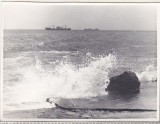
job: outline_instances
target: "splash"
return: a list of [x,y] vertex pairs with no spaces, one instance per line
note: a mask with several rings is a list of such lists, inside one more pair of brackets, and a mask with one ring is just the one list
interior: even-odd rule
[[143,72],[139,73],[137,73],[137,75],[140,81],[144,82],[145,81],[149,82],[153,82],[157,80],[157,74],[156,67],[152,65],[148,65],[150,66],[147,66],[145,70]]
[[[75,98],[90,97],[107,94],[106,93],[104,89],[108,86],[107,85],[106,83],[109,79],[108,75],[111,70],[116,67],[116,58],[114,55],[110,54],[106,56],[93,57],[90,53],[87,53],[86,56],[87,63],[80,65],[77,66],[66,60],[60,61],[56,61],[57,65],[52,71],[44,69],[41,63],[37,58],[36,63],[34,66],[26,67],[22,70],[20,72],[22,76],[23,74],[23,79],[13,87],[10,91],[12,95],[10,99],[11,103],[24,103],[22,104],[29,103],[39,103],[45,102],[46,98],[52,97],[53,98]],[[43,103],[42,105],[46,106]],[[39,105],[40,108],[40,103]]]

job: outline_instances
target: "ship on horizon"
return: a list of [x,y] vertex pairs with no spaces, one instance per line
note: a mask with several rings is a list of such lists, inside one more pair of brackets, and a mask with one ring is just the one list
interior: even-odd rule
[[63,28],[63,26],[54,26],[54,25],[50,27],[46,27],[45,30],[71,30],[71,28],[67,28],[66,24]]
[[86,31],[98,31],[100,29],[96,28],[94,29],[90,28],[83,29]]

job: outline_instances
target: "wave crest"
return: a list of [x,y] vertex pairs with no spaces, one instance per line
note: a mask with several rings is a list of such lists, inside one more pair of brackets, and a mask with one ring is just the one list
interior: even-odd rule
[[156,67],[152,65],[148,65],[150,66],[147,66],[145,70],[142,72],[141,73],[137,73],[137,75],[140,81],[144,82],[145,81],[151,82],[149,81],[153,82],[151,81],[156,81],[157,79],[157,74]]
[[67,61],[60,61],[53,71],[49,71],[44,69],[41,63],[37,58],[36,62],[36,66],[26,67],[22,70],[21,71],[21,75],[23,75],[23,80],[15,85],[14,88],[10,89],[12,93],[12,101],[20,103],[24,102],[39,102],[44,101],[49,97],[53,97],[58,98],[56,97],[69,98],[90,97],[107,94],[106,93],[104,89],[105,89],[107,85],[106,86],[106,81],[110,80],[109,79],[108,75],[110,71],[111,70],[116,67],[116,58],[114,55],[110,54],[106,56],[92,57],[91,53],[87,53],[86,56],[88,63],[86,64],[77,66]]

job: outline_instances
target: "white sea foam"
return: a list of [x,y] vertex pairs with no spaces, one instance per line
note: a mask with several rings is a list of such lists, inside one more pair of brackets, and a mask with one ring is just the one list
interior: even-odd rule
[[[41,63],[37,58],[36,62],[37,63],[33,66],[23,68],[23,70],[20,70],[21,75],[23,75],[23,79],[19,82],[15,84],[12,88],[8,89],[10,93],[8,104],[11,103],[22,104],[17,108],[24,109],[28,109],[30,105],[25,103],[43,103],[47,100],[45,99],[50,97],[55,98],[72,98],[91,97],[106,94],[105,89],[108,85],[106,83],[109,79],[108,75],[110,71],[111,70],[116,67],[116,58],[114,55],[110,54],[107,56],[103,56],[105,57],[100,56],[96,58],[94,57],[89,53],[87,53],[86,56],[87,60],[87,64],[83,65],[76,66],[67,61],[60,61],[53,71],[49,71],[44,69],[41,64]],[[39,104],[40,107],[42,105],[44,109],[45,104]],[[10,107],[13,109],[13,106]],[[32,110],[33,106],[31,106]]]
[[[115,56],[111,54],[106,56],[92,57],[91,53],[87,53],[85,57],[85,64],[79,65],[77,66],[73,64],[66,59],[59,61],[58,60],[53,64],[57,66],[52,70],[45,70],[42,65],[40,60],[37,57],[36,59],[35,65],[30,66],[22,68],[18,71],[21,76],[21,80],[12,86],[6,87],[7,91],[4,95],[8,99],[4,105],[4,110],[23,110],[43,108],[51,108],[55,104],[50,104],[46,102],[46,98],[53,98],[53,102],[61,98],[77,98],[92,97],[106,94],[105,89],[109,80],[108,76],[111,70],[116,68],[118,64]],[[148,65],[145,70],[140,73],[136,73],[138,77],[141,82],[148,81],[155,81],[157,77],[156,66]]]
[[151,81],[156,81],[157,79],[157,74],[156,67],[152,65],[148,65],[150,66],[147,66],[145,70],[140,73],[137,73],[137,75],[140,81],[145,82],[143,81],[153,82]]

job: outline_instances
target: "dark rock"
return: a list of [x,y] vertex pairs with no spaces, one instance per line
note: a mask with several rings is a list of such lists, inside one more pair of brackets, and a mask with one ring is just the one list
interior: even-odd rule
[[124,73],[114,77],[110,78],[110,82],[108,86],[105,90],[109,92],[113,92],[124,93],[129,93],[137,91],[139,91],[140,86],[140,82],[138,78],[134,72],[129,71],[125,71]]

